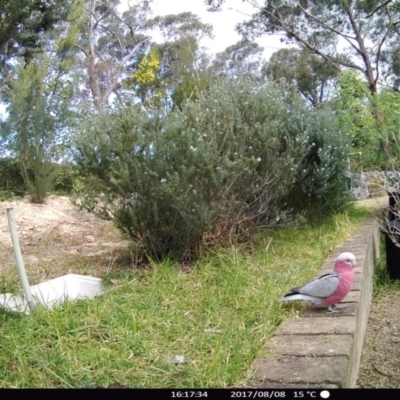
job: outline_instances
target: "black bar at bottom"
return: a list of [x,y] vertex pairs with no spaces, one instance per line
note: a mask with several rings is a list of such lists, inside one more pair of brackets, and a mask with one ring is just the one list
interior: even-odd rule
[[[399,391],[395,389],[325,389],[321,388],[315,389],[310,388],[292,389],[141,389],[119,388],[108,388],[104,389],[26,389],[18,390],[18,396],[26,397],[39,394],[42,400],[47,397],[54,400],[55,391],[75,391],[82,392],[82,396],[88,396],[90,391],[102,391],[101,396],[108,398],[115,397],[119,399],[123,398],[132,399],[131,397],[147,399],[147,396],[155,395],[157,399],[201,399],[205,400],[230,399],[294,399],[298,400],[329,399],[335,399],[345,400],[349,396],[362,395],[360,396],[378,395],[382,392],[386,399],[398,399]],[[0,393],[2,400],[11,397],[15,400],[16,392],[14,389],[3,389]],[[90,393],[90,396],[97,395],[94,393]]]

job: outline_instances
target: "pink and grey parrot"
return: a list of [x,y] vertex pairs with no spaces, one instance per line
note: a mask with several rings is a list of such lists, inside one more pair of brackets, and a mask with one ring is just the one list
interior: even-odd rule
[[344,306],[337,306],[336,303],[342,300],[351,290],[354,278],[354,268],[356,264],[356,259],[353,253],[345,252],[339,255],[335,261],[334,270],[330,273],[323,275],[316,279],[307,283],[300,287],[294,288],[278,301],[293,301],[297,300],[308,301],[315,305],[324,306],[328,306],[328,313],[335,313],[335,309],[344,308]]

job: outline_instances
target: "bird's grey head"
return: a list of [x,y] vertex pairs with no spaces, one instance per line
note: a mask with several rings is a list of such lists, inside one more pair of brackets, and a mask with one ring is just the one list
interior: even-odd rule
[[349,262],[354,266],[356,266],[356,258],[354,254],[350,252],[343,252],[337,257],[336,261],[344,261]]

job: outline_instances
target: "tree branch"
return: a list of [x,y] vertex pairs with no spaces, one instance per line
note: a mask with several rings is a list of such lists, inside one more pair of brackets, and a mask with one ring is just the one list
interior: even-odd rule
[[85,10],[89,12],[96,22],[94,28],[95,29],[100,22],[107,17],[113,13],[111,12],[115,10],[113,9],[109,9],[109,11],[107,12],[98,19],[96,17],[95,12],[96,2],[99,0],[92,0],[92,9],[87,9]]
[[318,55],[326,60],[335,64],[339,64],[345,67],[355,69],[361,72],[365,75],[365,70],[361,67],[356,64],[342,60],[334,58],[325,53],[313,46],[304,39],[300,37],[297,33],[288,28],[284,22],[278,10],[274,7],[277,14],[275,15],[268,11],[265,7],[261,7],[252,0],[245,0],[250,4],[258,9],[262,12],[271,16],[277,19],[281,25],[276,28],[283,30],[287,34],[292,37],[305,48],[309,50],[314,54]]
[[119,36],[112,30],[106,26],[105,26],[102,24],[99,25],[99,26],[111,33],[116,39],[118,42],[120,49],[121,55],[121,59],[123,59],[123,48],[124,48]]
[[362,56],[362,52],[361,51],[351,40],[356,40],[358,44],[358,42],[357,37],[352,36],[341,33],[341,32],[325,23],[317,17],[309,13],[301,6],[300,2],[299,1],[298,5],[305,15],[312,19],[313,19],[320,25],[324,28],[344,38],[356,52]]
[[379,72],[379,63],[381,55],[381,51],[384,43],[386,40],[393,25],[392,25],[391,21],[392,19],[390,14],[387,9],[386,12],[388,14],[389,20],[388,28],[386,32],[378,46],[378,48],[375,59],[375,63],[376,75],[374,83],[375,83],[376,86],[380,73]]
[[73,45],[78,48],[78,49],[82,51],[85,56],[88,57],[88,54],[84,48],[77,44]]
[[146,38],[140,42],[121,60],[121,62],[120,66],[123,66],[134,54],[139,48],[140,46],[150,40],[152,38]]
[[322,103],[323,102],[324,94],[325,85],[325,81],[322,81],[321,84],[319,98],[319,103]]
[[[318,55],[330,62],[361,71],[365,74],[365,70],[357,65],[351,62],[347,62],[343,60],[333,58],[330,56],[324,53],[315,47],[311,45],[305,40],[296,33],[290,30],[284,23],[278,11],[278,16],[274,16],[279,19],[280,24],[286,33],[293,36],[296,40],[313,53]],[[266,13],[270,13],[264,9]]]
[[387,0],[385,3],[377,7],[372,13],[367,16],[366,17],[366,18],[370,18],[371,17],[378,11],[383,7],[384,7],[392,1],[393,0]]
[[373,72],[372,68],[365,46],[364,42],[354,18],[349,6],[348,5],[346,0],[343,8],[345,12],[349,19],[352,27],[357,39],[357,41],[360,47],[360,54],[364,62],[365,68],[364,74],[366,77],[370,86],[371,91],[376,91],[376,87],[375,90],[372,85],[376,86],[375,85],[375,81]]
[[150,40],[150,38],[146,38],[146,39],[138,43],[126,56],[122,58],[120,63],[118,64],[114,70],[114,71],[109,70],[109,77],[108,75],[109,80],[108,85],[106,89],[103,93],[102,95],[103,99],[103,103],[108,99],[111,94],[115,89],[117,87],[118,79],[120,72],[125,64],[135,53],[142,44],[149,40]]

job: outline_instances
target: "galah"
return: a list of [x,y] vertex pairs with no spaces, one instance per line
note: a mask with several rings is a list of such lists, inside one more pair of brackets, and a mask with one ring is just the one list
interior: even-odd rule
[[351,290],[354,278],[354,268],[356,264],[356,259],[353,253],[349,252],[343,252],[336,258],[333,271],[307,283],[300,287],[294,288],[278,301],[296,301],[294,300],[309,301],[314,305],[327,306],[329,313],[337,312],[333,309],[340,308],[344,308],[344,306],[337,306],[336,303],[342,300]]

